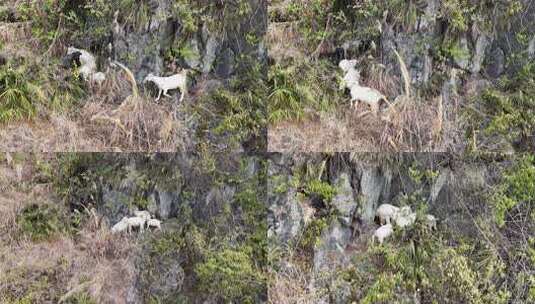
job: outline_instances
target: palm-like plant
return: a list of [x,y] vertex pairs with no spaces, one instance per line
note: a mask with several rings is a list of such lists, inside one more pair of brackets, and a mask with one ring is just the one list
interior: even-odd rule
[[45,101],[45,94],[39,86],[33,83],[27,78],[27,74],[24,67],[22,67],[15,69],[8,65],[7,67],[0,70],[0,123],[24,119],[28,119],[32,117],[36,114],[36,103]]

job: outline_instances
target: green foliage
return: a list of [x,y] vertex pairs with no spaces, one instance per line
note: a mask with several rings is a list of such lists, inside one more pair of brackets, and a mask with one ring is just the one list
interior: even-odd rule
[[319,238],[323,230],[328,227],[330,221],[330,217],[320,217],[322,218],[317,218],[311,221],[306,227],[303,233],[303,237],[299,241],[299,247],[306,250],[310,250],[319,244]]
[[474,12],[474,7],[470,1],[466,0],[446,0],[441,2],[441,11],[442,17],[446,19],[454,32],[462,32],[467,30],[471,17]]
[[46,102],[43,90],[37,85],[29,79],[28,73],[31,73],[25,67],[13,68],[9,65],[0,68],[0,123],[24,119],[29,119],[35,116],[37,112],[37,105]]
[[217,296],[225,301],[237,301],[241,303],[256,303],[256,297],[264,288],[265,279],[255,266],[253,260],[250,255],[251,248],[245,247],[236,250],[228,248],[209,253],[203,263],[196,265],[195,271],[200,283],[199,287],[200,291],[209,293]]
[[97,304],[97,301],[92,298],[89,294],[85,293],[78,293],[70,297],[62,303],[69,304]]
[[23,234],[35,241],[39,241],[47,239],[61,232],[65,232],[68,226],[68,219],[59,207],[52,204],[31,204],[23,209],[17,217],[17,222]]
[[[535,203],[535,156],[531,155],[525,155],[520,158],[513,168],[509,169],[504,175],[501,183],[493,194],[491,201],[494,208],[495,219],[499,227],[503,227],[505,224],[505,219],[509,211],[520,204],[527,204],[531,206]],[[535,221],[535,212],[532,211],[531,216]]]
[[336,194],[336,188],[329,184],[330,183],[325,182],[315,179],[313,179],[306,184],[304,190],[307,195],[316,195],[320,197],[324,202],[329,203],[333,198]]
[[151,254],[154,255],[163,256],[170,253],[176,252],[180,252],[184,245],[185,241],[183,237],[177,233],[165,232],[162,235],[151,239],[150,250]]
[[374,246],[359,258],[355,266],[342,272],[344,280],[352,285],[356,300],[360,303],[411,303],[414,296],[427,300],[430,303],[508,303],[511,294],[506,285],[502,284],[506,271],[506,264],[498,257],[496,252],[471,240],[469,246],[462,243],[453,244],[442,237],[448,234],[427,229],[419,212],[416,224],[401,231],[395,231],[394,237],[382,246]]
[[[229,87],[220,89],[206,98],[217,108],[218,113],[215,123],[211,128],[219,135],[227,134],[231,136],[231,139],[237,142],[241,142],[255,138],[261,138],[265,129],[265,123],[266,117],[265,108],[266,92],[265,79],[262,73],[262,69],[259,64],[254,64],[250,68],[246,68],[237,76],[232,79]],[[207,121],[214,120],[211,116]],[[259,143],[260,146],[265,143]]]
[[201,10],[192,8],[190,0],[177,0],[173,5],[173,10],[179,17],[182,23],[186,35],[191,35],[197,30],[200,19]]
[[307,64],[292,65],[288,67],[277,65],[271,66],[268,75],[269,89],[270,91],[267,100],[268,104],[269,122],[274,123],[286,120],[294,119],[299,120],[303,119],[307,110],[311,110],[326,111],[330,109],[334,109],[334,106],[342,100],[342,94],[338,92],[336,80],[328,76],[333,68],[328,62],[320,62],[313,65]]
[[12,63],[8,61],[8,64],[0,67],[0,123],[34,118],[38,113],[38,108],[45,108],[60,111],[76,103],[83,95],[83,91],[78,82],[66,82],[62,80],[53,78],[58,69],[48,69],[34,63],[28,63],[18,64],[17,67],[13,67]]
[[531,136],[535,133],[535,61],[527,64],[511,79],[503,78],[496,89],[490,89],[483,93],[481,97],[487,112],[490,117],[490,120],[485,130],[486,134],[498,134],[506,136],[510,140],[516,140],[525,138]]
[[366,292],[365,297],[359,302],[363,304],[384,303],[389,303],[396,297],[395,290],[395,286],[400,283],[401,278],[399,275],[381,274],[375,282]]

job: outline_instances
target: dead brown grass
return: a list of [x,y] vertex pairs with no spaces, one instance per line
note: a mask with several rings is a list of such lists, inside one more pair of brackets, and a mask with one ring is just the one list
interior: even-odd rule
[[360,61],[359,66],[363,66],[363,85],[376,89],[386,96],[397,96],[395,100],[390,100],[383,104],[379,118],[368,112],[367,106],[361,102],[357,109],[351,109],[346,105],[339,106],[337,110],[331,113],[314,113],[304,120],[300,121],[287,121],[270,126],[268,130],[268,151],[273,152],[445,152],[451,144],[451,136],[446,136],[446,132],[453,132],[446,120],[441,96],[428,100],[421,97],[412,95],[409,74],[402,57],[394,50],[397,56],[402,73],[401,79],[382,65]]
[[15,299],[20,300],[25,299],[35,303],[59,303],[68,296],[80,292],[89,294],[99,303],[126,303],[128,288],[134,285],[135,269],[132,259],[134,253],[133,240],[120,236],[112,235],[107,225],[93,212],[87,211],[87,219],[79,232],[74,235],[59,235],[47,241],[33,242],[21,235],[16,219],[23,208],[31,203],[44,204],[48,202],[55,202],[62,206],[51,190],[50,185],[37,183],[39,171],[35,164],[37,160],[45,161],[48,155],[18,154],[0,153],[0,184],[2,191],[0,198],[0,269],[0,303],[10,303]]
[[67,151],[86,152],[150,151],[178,151],[186,146],[191,140],[186,127],[186,114],[181,116],[176,113],[187,111],[187,105],[182,103],[177,106],[177,101],[165,100],[161,103],[157,103],[145,96],[137,96],[132,95],[131,83],[123,73],[116,71],[110,71],[107,79],[102,86],[95,86],[88,88],[89,94],[82,107],[68,113],[61,113],[42,109],[42,115],[32,121],[23,121],[6,124],[0,129],[0,150],[13,152],[18,151],[61,152]]
[[[0,303],[10,303],[14,300],[27,300],[33,303],[61,303],[69,297],[77,293],[87,293],[98,303],[127,303],[128,294],[135,282],[136,275],[133,260],[135,253],[132,240],[122,236],[112,235],[107,225],[93,212],[88,211],[87,218],[81,230],[74,235],[58,235],[47,241],[33,242],[20,235],[16,219],[18,213],[27,205],[33,203],[58,202],[47,185],[33,183],[36,174],[32,160],[28,159],[21,162],[13,161],[9,164],[10,155],[4,154],[0,164],[0,179],[4,194],[0,198],[0,274]],[[16,174],[18,165],[23,167],[22,174]]]
[[346,106],[340,107],[335,113],[324,113],[300,122],[284,122],[270,127],[268,131],[268,151],[273,152],[399,152],[444,151],[448,148],[443,140],[443,126],[441,108],[437,99],[432,103],[421,104],[411,99],[396,102],[392,108],[386,110],[381,117],[376,117],[367,111],[362,104],[357,111],[353,111]]
[[43,118],[30,122],[24,121],[3,125],[0,131],[0,150],[8,152],[25,151],[55,152],[74,151],[80,152],[103,151],[109,151],[110,149],[106,147],[105,143],[95,138],[90,138],[87,132],[74,120],[64,114],[52,113],[49,119]]
[[278,270],[270,273],[270,277],[268,289],[268,303],[286,304],[301,303],[305,304],[318,302],[319,297],[312,288],[311,275],[312,277],[310,266],[297,258],[293,255],[291,255],[281,262]]

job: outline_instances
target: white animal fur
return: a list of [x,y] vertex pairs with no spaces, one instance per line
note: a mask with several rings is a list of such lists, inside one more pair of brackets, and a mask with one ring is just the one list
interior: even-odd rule
[[391,224],[387,224],[380,227],[375,231],[373,236],[372,239],[372,243],[374,243],[374,240],[377,239],[380,245],[381,244],[382,244],[386,238],[393,234],[393,227]]
[[91,80],[91,74],[92,76],[96,72],[97,68],[96,61],[93,55],[88,52],[84,50],[72,47],[68,47],[67,54],[70,55],[74,53],[78,52],[81,54],[79,59],[80,61],[81,66],[79,67],[79,71],[85,81]]
[[378,207],[378,208],[376,212],[376,216],[379,217],[380,225],[389,224],[391,224],[391,221],[399,210],[401,208],[392,205],[390,204],[383,204]]
[[119,233],[125,231],[129,231],[128,219],[127,217],[123,217],[122,219],[111,228],[111,232],[115,234],[115,233]]
[[144,231],[145,221],[146,220],[140,217],[131,217],[126,220],[128,224],[128,230],[129,232],[132,231],[132,228],[137,227],[139,227],[141,233],[142,232]]
[[187,75],[189,70],[183,69],[180,73],[167,77],[162,77],[156,76],[151,73],[145,78],[144,82],[153,81],[159,89],[158,96],[156,100],[157,102],[160,98],[162,93],[168,97],[172,97],[166,93],[173,89],[179,89],[181,93],[180,101],[182,101],[187,91]]
[[436,230],[437,228],[437,220],[434,216],[430,214],[426,214],[425,217],[425,223],[427,227],[431,230]]
[[355,59],[351,60],[344,59],[340,61],[338,66],[342,71],[347,73],[350,70],[354,69],[357,63],[357,59],[356,61]]
[[352,70],[347,71],[342,81],[342,87],[343,89],[347,88],[351,90],[352,87],[360,85],[359,84],[360,75],[358,71],[354,69],[350,69]]
[[144,210],[142,211],[135,211],[133,212],[136,218],[137,217],[142,218],[146,221],[150,220],[151,218],[150,212]]
[[347,87],[350,91],[351,99],[351,107],[353,108],[355,103],[357,103],[360,101],[367,103],[370,107],[373,113],[377,115],[379,108],[379,102],[382,100],[388,101],[385,96],[375,89],[368,87],[364,87],[359,85],[360,77],[360,71],[355,68],[357,61],[355,60],[350,60],[344,59],[339,62],[339,67],[345,74],[343,78],[342,85],[343,87]]
[[394,221],[397,227],[403,228],[412,225],[416,220],[416,213],[412,212],[410,207],[408,206],[404,206],[406,207],[402,207],[399,211],[395,213],[394,217]]
[[100,86],[106,79],[106,75],[102,72],[98,72],[91,75],[90,74],[91,82],[98,84]]
[[159,230],[161,230],[161,221],[160,221],[156,219],[149,219],[147,222],[147,226],[150,228],[155,228]]
[[359,77],[355,77],[356,81],[353,82],[350,88],[351,99],[351,103],[352,107],[355,102],[363,101],[371,107],[372,113],[377,114],[379,109],[379,101],[383,100],[387,101],[386,97],[377,90],[369,87],[364,87],[359,85],[360,71],[355,71]]

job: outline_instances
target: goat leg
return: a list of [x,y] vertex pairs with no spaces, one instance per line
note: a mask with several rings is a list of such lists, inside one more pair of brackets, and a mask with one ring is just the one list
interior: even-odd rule
[[167,95],[168,90],[164,90],[164,94],[163,92],[164,96],[171,97],[173,96],[170,96],[168,93]]
[[358,108],[359,102],[360,101],[356,100],[355,100],[353,105],[352,103],[352,105],[354,112],[357,112]]
[[164,90],[159,90],[158,96],[156,100],[157,102],[159,100],[163,91]]

